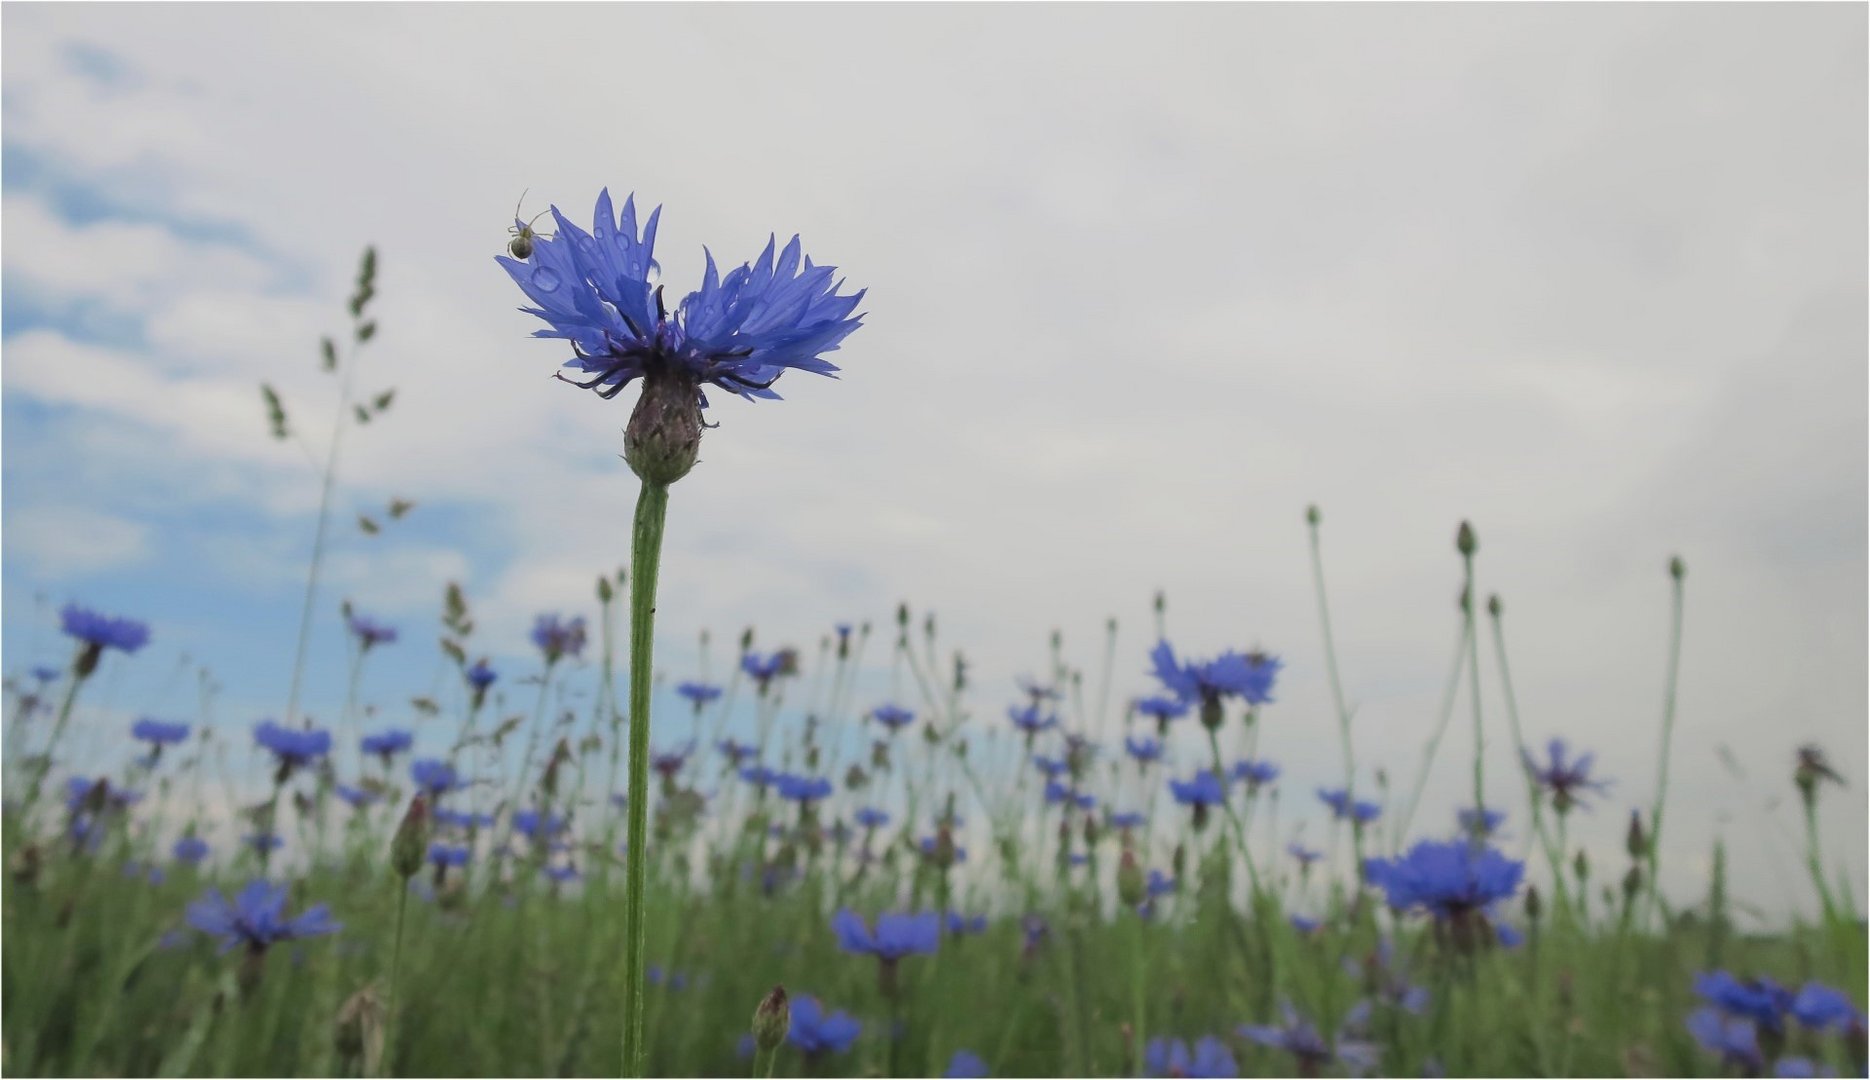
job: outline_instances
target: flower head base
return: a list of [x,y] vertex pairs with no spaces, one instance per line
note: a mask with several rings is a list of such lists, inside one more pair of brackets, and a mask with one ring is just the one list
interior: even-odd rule
[[833,267],[813,265],[796,237],[779,253],[773,239],[757,261],[720,274],[709,252],[701,288],[687,296],[671,314],[660,286],[651,284],[659,209],[652,212],[640,232],[632,196],[617,216],[607,190],[598,196],[592,232],[579,229],[553,207],[557,233],[536,238],[529,263],[502,257],[498,261],[536,306],[520,309],[549,324],[534,336],[567,339],[575,356],[565,364],[592,377],[577,385],[609,399],[640,377],[645,386],[626,433],[626,459],[646,482],[667,484],[683,476],[693,464],[701,430],[702,386],[712,385],[747,398],[778,398],[771,385],[789,368],[830,375],[838,369],[823,357],[862,323],[850,315],[864,294],[840,295]]

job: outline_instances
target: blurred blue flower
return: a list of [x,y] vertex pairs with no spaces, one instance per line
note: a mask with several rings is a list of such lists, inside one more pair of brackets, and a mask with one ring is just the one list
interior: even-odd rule
[[1147,764],[1160,761],[1163,753],[1163,743],[1159,738],[1130,736],[1125,739],[1125,751],[1140,764]]
[[1112,813],[1107,821],[1110,827],[1121,830],[1130,830],[1143,827],[1147,820],[1144,814],[1134,811]]
[[845,951],[875,955],[881,960],[892,961],[917,953],[934,953],[939,945],[941,920],[932,912],[913,914],[883,913],[878,916],[874,934],[863,918],[849,909],[840,909],[832,918],[831,925],[840,945]]
[[1777,1034],[1783,1031],[1786,1014],[1792,1010],[1795,998],[1791,991],[1770,978],[1756,978],[1743,981],[1722,970],[1697,975],[1694,982],[1695,992],[1711,1005],[1731,1016],[1742,1017],[1752,1021],[1768,1032]]
[[1789,1010],[1799,1023],[1808,1028],[1822,1031],[1833,1027],[1843,1030],[1853,1027],[1865,1027],[1864,1014],[1855,1008],[1849,997],[1842,991],[1814,982],[1808,982],[1798,992],[1789,1005]]
[[652,211],[639,237],[633,197],[627,198],[620,218],[613,221],[613,206],[607,190],[598,196],[592,233],[577,228],[554,207],[555,235],[537,235],[529,263],[501,256],[496,259],[536,306],[520,309],[548,323],[534,336],[567,339],[576,357],[565,364],[592,377],[578,386],[610,399],[636,378],[677,377],[750,398],[777,398],[770,385],[788,368],[830,375],[839,369],[823,358],[860,325],[862,317],[849,315],[865,294],[840,295],[834,267],[813,264],[796,237],[776,256],[772,239],[757,261],[721,274],[704,247],[705,269],[700,289],[686,296],[672,315],[665,307],[661,286],[650,283],[658,267],[653,254],[660,208]]
[[382,732],[365,736],[360,741],[360,747],[364,753],[375,755],[387,761],[395,755],[410,750],[413,744],[413,736],[411,732],[395,729],[389,729]]
[[1788,1056],[1779,1058],[1774,1064],[1772,1075],[1780,1080],[1800,1080],[1804,1078],[1837,1077],[1836,1071],[1828,1066],[1821,1066],[1809,1058]]
[[760,789],[765,789],[779,780],[782,774],[768,767],[756,764],[739,769],[739,775],[742,780]]
[[1385,892],[1390,906],[1401,913],[1418,908],[1428,911],[1438,922],[1465,921],[1472,915],[1486,915],[1494,905],[1517,892],[1524,870],[1524,863],[1510,858],[1493,848],[1462,839],[1453,841],[1420,841],[1405,854],[1392,859],[1372,858],[1365,861],[1366,881]]
[[1274,681],[1282,665],[1278,659],[1258,654],[1249,655],[1227,650],[1212,661],[1178,661],[1171,645],[1162,640],[1151,652],[1152,674],[1183,702],[1190,704],[1217,703],[1225,697],[1238,697],[1250,705],[1258,705],[1271,701],[1270,695]]
[[796,673],[797,654],[787,647],[764,656],[750,650],[741,657],[741,670],[755,681],[763,692],[775,678]]
[[258,953],[276,942],[335,933],[342,925],[331,920],[327,905],[319,903],[290,920],[284,915],[288,889],[283,885],[273,885],[262,879],[255,879],[242,889],[230,903],[218,889],[211,889],[187,908],[186,919],[191,926],[205,934],[222,938],[222,952],[239,945]]
[[809,777],[788,773],[782,773],[775,778],[774,784],[781,798],[804,803],[808,803],[829,797],[833,791],[833,787],[829,779]]
[[61,628],[64,633],[82,642],[92,650],[99,652],[106,648],[115,648],[131,655],[147,644],[150,636],[147,624],[126,618],[111,618],[73,604],[67,604],[61,611]]
[[970,933],[977,934],[984,933],[989,922],[985,914],[969,916],[951,910],[946,913],[946,926],[950,934],[958,935]]
[[338,797],[355,809],[360,809],[370,805],[377,801],[378,797],[377,793],[371,789],[356,788],[341,784],[335,784],[332,789]]
[[1307,870],[1314,863],[1324,858],[1322,852],[1307,848],[1295,841],[1287,845],[1286,851],[1301,864],[1301,870]]
[[150,743],[155,748],[178,744],[186,740],[191,730],[190,725],[185,723],[170,723],[147,717],[138,720],[132,725],[132,738]]
[[453,767],[446,762],[435,759],[419,759],[411,763],[410,772],[411,780],[433,800],[465,786],[458,777]]
[[890,819],[888,814],[881,810],[870,807],[864,807],[857,810],[854,815],[854,819],[857,825],[866,829],[880,828],[888,824]]
[[744,761],[755,756],[759,750],[751,744],[738,743],[730,738],[719,741],[716,745],[718,750],[729,758],[730,765],[737,767]]
[[198,864],[209,855],[209,845],[198,837],[193,835],[187,835],[178,839],[172,847],[172,855],[177,861],[190,865]]
[[330,732],[316,729],[288,729],[268,720],[258,724],[254,730],[256,742],[274,755],[278,762],[281,776],[289,775],[293,769],[309,765],[328,754],[331,746]]
[[267,832],[260,832],[244,835],[241,842],[255,852],[263,857],[283,847],[286,841],[275,833]]
[[942,1077],[954,1080],[979,1080],[990,1076],[990,1072],[986,1064],[980,1057],[963,1048],[954,1053]]
[[1068,804],[1087,811],[1094,808],[1097,800],[1093,795],[1079,792],[1070,786],[1061,783],[1055,780],[1048,780],[1044,790],[1044,800],[1047,805]]
[[578,880],[581,875],[575,866],[554,864],[542,867],[542,873],[555,884],[560,885],[569,883]]
[[1190,707],[1188,703],[1176,697],[1153,696],[1138,699],[1132,704],[1136,712],[1156,720],[1159,727],[1164,727],[1170,721],[1186,715]]
[[1021,732],[1030,737],[1057,726],[1058,720],[1057,715],[1044,713],[1037,702],[1023,707],[1009,705],[1008,712],[1009,718]]
[[1309,1020],[1297,1012],[1289,1002],[1281,1002],[1284,1026],[1243,1025],[1236,1030],[1242,1037],[1265,1046],[1286,1051],[1294,1057],[1299,1074],[1317,1075],[1335,1060],[1342,1063],[1353,1076],[1375,1069],[1378,1059],[1378,1048],[1372,1043],[1355,1035],[1368,1019],[1369,1003],[1359,1003],[1347,1013],[1335,1040],[1327,1040]]
[[1332,811],[1335,818],[1342,820],[1348,818],[1356,825],[1363,825],[1375,821],[1381,814],[1380,804],[1365,800],[1353,800],[1344,789],[1317,789],[1317,795]]
[[1536,782],[1552,796],[1554,810],[1562,815],[1575,805],[1583,805],[1581,795],[1585,791],[1602,793],[1609,786],[1607,781],[1593,780],[1589,775],[1594,759],[1594,754],[1588,753],[1574,759],[1569,756],[1566,741],[1561,738],[1552,738],[1547,746],[1548,762],[1542,767],[1527,751],[1522,751],[1524,765]]
[[[942,848],[939,836],[928,836],[920,838],[918,842],[919,849],[925,857],[935,860],[939,863]],[[949,864],[958,864],[967,862],[968,854],[966,847],[951,843],[950,848],[952,856]]]
[[684,766],[696,747],[696,743],[692,740],[682,746],[674,749],[656,752],[652,752],[650,762],[652,769],[666,778],[672,779]]
[[60,669],[54,667],[41,665],[31,668],[31,675],[37,680],[43,683],[50,683],[60,678],[63,673]]
[[347,619],[347,624],[350,631],[358,640],[362,650],[367,651],[374,646],[380,644],[394,643],[398,636],[396,629],[354,611]]
[[1178,886],[1176,880],[1168,876],[1158,869],[1151,869],[1148,873],[1146,881],[1146,895],[1152,899],[1175,892]]
[[[442,808],[436,808],[431,811],[437,825],[464,830],[493,827],[495,819],[491,814],[479,813]],[[519,813],[530,813],[525,810]]]
[[1347,956],[1344,961],[1344,968],[1351,977],[1361,979],[1366,990],[1378,1003],[1418,1015],[1425,1011],[1431,999],[1429,991],[1411,982],[1402,963],[1397,960],[1393,944],[1389,938],[1382,936],[1373,952],[1367,954],[1362,963]]
[[1523,933],[1509,924],[1502,922],[1495,926],[1496,941],[1504,949],[1514,949],[1524,944],[1525,939]]
[[471,849],[466,846],[451,845],[439,842],[430,843],[426,857],[430,863],[440,868],[455,867],[465,867],[471,860]]
[[1293,914],[1288,917],[1289,924],[1301,935],[1309,935],[1315,933],[1321,929],[1323,925],[1322,920],[1298,914]]
[[537,616],[529,638],[541,651],[546,662],[549,666],[564,657],[578,658],[586,644],[587,636],[585,619],[581,616],[566,619],[557,613],[545,613]]
[[870,717],[884,726],[893,733],[900,731],[914,721],[915,715],[912,711],[889,703],[878,706],[870,712]]
[[1275,763],[1264,760],[1241,760],[1235,764],[1230,776],[1233,782],[1246,784],[1250,792],[1255,792],[1262,786],[1272,783],[1281,773],[1280,767]]
[[1063,694],[1056,688],[1040,684],[1035,680],[1023,675],[1016,678],[1016,683],[1021,691],[1027,695],[1035,704],[1049,700],[1062,700]]
[[1484,837],[1493,835],[1504,822],[1507,814],[1503,811],[1483,808],[1477,813],[1474,808],[1462,808],[1457,811],[1457,821],[1460,833],[1464,836],[1473,836],[1477,834]]
[[1704,1049],[1720,1056],[1724,1065],[1737,1069],[1744,1075],[1758,1075],[1764,1064],[1754,1025],[1744,1018],[1726,1014],[1713,1007],[1702,1007],[1687,1017],[1686,1028]]
[[802,994],[795,994],[790,1001],[790,1027],[787,1038],[790,1044],[808,1056],[847,1050],[861,1032],[862,1024],[843,1010],[827,1013],[818,999]]
[[471,688],[477,695],[482,694],[498,679],[497,674],[491,667],[486,659],[481,659],[465,671],[464,675]]
[[535,842],[547,841],[565,831],[569,824],[564,819],[550,813],[529,809],[522,809],[514,812],[512,816],[512,829]]
[[707,704],[720,697],[724,691],[720,687],[700,682],[690,681],[678,684],[676,691],[678,695],[688,700],[698,711]]
[[1036,753],[1031,755],[1030,760],[1038,771],[1048,778],[1056,778],[1068,774],[1070,770],[1069,763],[1061,758],[1053,758]]
[[1145,1075],[1152,1077],[1230,1078],[1239,1076],[1237,1063],[1223,1042],[1212,1037],[1202,1037],[1195,1045],[1192,1053],[1184,1040],[1158,1038],[1149,1040],[1144,1048]]
[[1170,779],[1169,786],[1176,802],[1197,807],[1219,805],[1226,800],[1226,788],[1212,770],[1199,771],[1188,781]]

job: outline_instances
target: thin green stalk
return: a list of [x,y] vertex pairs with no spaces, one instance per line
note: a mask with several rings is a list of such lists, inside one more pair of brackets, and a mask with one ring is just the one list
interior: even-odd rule
[[[1484,736],[1478,660],[1478,644],[1474,611],[1476,596],[1474,589],[1473,554],[1470,550],[1463,552],[1464,578],[1464,620],[1468,651],[1468,665],[1474,726],[1474,807],[1477,818],[1483,816],[1485,807],[1483,766],[1484,756]],[[1477,829],[1476,840],[1482,834]]]
[[385,1026],[382,1070],[390,1075],[394,1073],[395,1046],[397,995],[408,892],[409,880],[398,877],[399,891],[387,999],[385,1003],[384,1022]]
[[36,769],[20,818],[30,828],[33,811],[42,792],[43,782],[51,767],[53,752],[67,726],[80,687],[87,678],[74,670],[46,745]]
[[1314,507],[1307,515],[1311,561],[1318,608],[1324,641],[1326,669],[1339,722],[1345,777],[1346,800],[1354,799],[1354,764],[1350,730],[1350,714],[1345,705],[1335,654],[1320,547],[1319,528],[1319,517]]
[[1442,739],[1452,718],[1455,697],[1466,659],[1471,626],[1464,621],[1457,642],[1453,666],[1445,687],[1440,709],[1440,720],[1424,750],[1423,760],[1417,775],[1406,810],[1400,818],[1393,839],[1392,849],[1399,850],[1407,835],[1407,831],[1424,790],[1431,767]]
[[324,468],[316,527],[295,649],[289,693],[284,722],[287,727],[293,726],[303,679],[304,666],[316,601],[318,583],[328,537],[331,502],[343,433],[352,414],[353,383],[358,349],[354,347],[346,359],[339,403],[335,417]]
[[1684,569],[1680,558],[1675,558],[1670,565],[1672,584],[1671,633],[1663,715],[1656,801],[1652,810],[1650,834],[1647,847],[1647,885],[1651,910],[1660,911],[1660,896],[1658,888],[1658,865],[1667,788],[1669,757],[1676,711],[1676,702],[1683,623]]
[[623,1046],[623,1074],[634,1077],[647,1076],[647,1049],[645,1040],[646,952],[645,892],[647,864],[647,805],[649,796],[650,708],[655,600],[668,498],[668,485],[644,480],[636,506],[632,550],[630,672],[630,748],[628,785],[626,879],[624,903],[625,943],[625,988]]
[[1489,601],[1488,608],[1501,681],[1512,736],[1519,755],[1521,771],[1527,782],[1529,809],[1534,835],[1546,853],[1557,891],[1562,894],[1566,889],[1561,864],[1563,854],[1555,848],[1543,818],[1543,800],[1538,782],[1527,763],[1529,747],[1524,738],[1511,677],[1504,637],[1501,605],[1496,597]]

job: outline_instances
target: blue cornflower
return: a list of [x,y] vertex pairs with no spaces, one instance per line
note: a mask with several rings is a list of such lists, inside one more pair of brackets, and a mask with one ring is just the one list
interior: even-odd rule
[[465,671],[464,675],[477,699],[497,680],[498,676],[486,659],[481,659]]
[[374,646],[380,644],[394,643],[398,636],[396,629],[358,613],[354,612],[347,617],[347,624],[350,631],[358,640],[361,650],[367,651]]
[[1354,825],[1361,826],[1375,821],[1381,814],[1380,804],[1365,800],[1353,800],[1347,791],[1340,789],[1317,789],[1317,795],[1333,811],[1333,816],[1339,820],[1350,819]]
[[1170,779],[1169,784],[1173,797],[1177,802],[1199,808],[1222,804],[1226,798],[1226,788],[1212,770],[1199,771],[1188,781]]
[[1239,1076],[1238,1067],[1231,1053],[1221,1041],[1212,1037],[1204,1037],[1196,1042],[1192,1055],[1186,1041],[1160,1038],[1152,1039],[1146,1044],[1144,1054],[1145,1074],[1151,1077],[1228,1078]]
[[739,775],[742,780],[760,789],[764,790],[779,780],[782,774],[777,771],[763,765],[745,766],[739,770]]
[[1687,1018],[1686,1027],[1704,1049],[1721,1056],[1724,1065],[1733,1066],[1744,1075],[1758,1075],[1764,1063],[1754,1025],[1744,1018],[1725,1014],[1712,1006],[1698,1009]]
[[465,785],[458,777],[453,767],[444,761],[433,759],[419,759],[411,763],[410,774],[413,782],[433,800]]
[[855,823],[864,829],[872,829],[881,828],[889,823],[889,816],[886,812],[872,807],[864,807],[857,810],[854,815]]
[[[435,808],[431,811],[438,825],[465,830],[473,830],[479,828],[491,828],[495,820],[491,814],[461,811],[445,808]],[[519,813],[532,813],[527,810]]]
[[186,740],[191,730],[190,725],[185,723],[170,723],[151,718],[141,718],[134,723],[132,729],[133,738],[150,743],[153,750],[159,750],[164,746],[178,744]]
[[751,758],[757,754],[758,748],[750,744],[741,744],[730,738],[722,740],[716,744],[718,749],[729,758],[730,765],[737,766],[742,762]]
[[793,649],[783,648],[765,656],[750,651],[741,657],[741,670],[754,680],[759,690],[764,693],[775,678],[797,674],[797,654]]
[[114,786],[105,778],[72,777],[67,782],[67,811],[73,814],[95,814],[107,811],[122,811],[141,799],[141,793]]
[[960,1049],[954,1053],[943,1075],[946,1080],[978,1080],[991,1076],[987,1065],[980,1057],[968,1050]]
[[1204,723],[1217,727],[1222,698],[1238,697],[1252,707],[1269,702],[1273,683],[1282,665],[1278,659],[1257,653],[1243,654],[1229,650],[1211,661],[1178,661],[1169,642],[1162,641],[1151,651],[1152,674],[1184,703],[1201,706]]
[[394,755],[411,750],[413,743],[413,736],[411,732],[395,729],[390,729],[379,733],[364,736],[360,741],[360,746],[363,752],[378,756],[387,764]]
[[309,728],[301,730],[285,728],[269,720],[258,724],[254,731],[256,742],[263,748],[274,754],[278,762],[280,777],[289,776],[292,770],[309,765],[328,754],[331,746],[330,732]]
[[1157,869],[1152,869],[1147,873],[1146,884],[1146,895],[1151,900],[1164,895],[1174,893],[1178,887],[1177,881]]
[[689,701],[697,711],[723,694],[722,688],[709,684],[691,681],[678,684],[676,693]]
[[862,917],[849,909],[840,909],[832,918],[831,925],[841,947],[848,952],[871,954],[886,962],[893,962],[909,955],[934,953],[939,945],[941,921],[933,911],[916,914],[885,913],[878,915],[874,934]]
[[1581,793],[1585,791],[1602,792],[1608,789],[1608,781],[1593,780],[1589,775],[1595,754],[1588,753],[1574,759],[1569,757],[1566,740],[1554,737],[1548,744],[1548,763],[1542,768],[1529,752],[1522,751],[1523,762],[1537,783],[1551,794],[1555,811],[1561,814],[1566,813],[1575,805],[1582,805]]
[[285,843],[282,837],[270,832],[258,832],[242,836],[242,843],[259,855],[264,859],[271,852],[282,848]]
[[562,818],[540,810],[522,809],[514,812],[512,816],[512,829],[536,842],[546,841],[564,832],[569,824]]
[[801,776],[784,772],[776,777],[774,783],[781,798],[796,801],[804,804],[829,797],[833,791],[833,786],[828,779]]
[[31,673],[34,678],[43,683],[50,683],[60,678],[63,673],[60,669],[50,666],[40,665],[32,668]]
[[913,722],[916,716],[912,711],[892,704],[886,703],[875,708],[870,715],[872,719],[885,726],[892,734],[898,732]]
[[1044,713],[1037,702],[1023,707],[1011,706],[1007,709],[1009,717],[1017,728],[1029,738],[1039,733],[1057,726],[1058,720],[1057,715]]
[[131,655],[147,644],[150,636],[147,624],[130,619],[108,617],[72,604],[68,604],[60,611],[62,632],[83,643],[90,662],[88,667],[80,660],[80,675],[88,675],[104,648],[115,648]]
[[1049,778],[1055,778],[1063,776],[1069,773],[1070,769],[1069,763],[1061,758],[1053,758],[1038,754],[1033,754],[1030,759],[1035,767],[1045,776]]
[[1280,767],[1275,763],[1264,760],[1242,760],[1236,763],[1230,774],[1230,779],[1237,783],[1245,783],[1250,792],[1256,792],[1262,787],[1275,781],[1281,773]]
[[565,865],[549,865],[542,868],[542,873],[556,885],[562,885],[578,880],[581,876],[575,866]]
[[662,287],[651,283],[659,208],[651,213],[639,237],[632,195],[616,220],[607,189],[598,196],[592,233],[585,233],[553,207],[556,235],[536,237],[529,263],[499,256],[498,261],[536,306],[520,309],[547,322],[534,336],[568,340],[576,357],[565,364],[592,376],[578,386],[610,399],[636,378],[644,378],[647,392],[665,379],[687,388],[697,399],[704,383],[747,398],[778,398],[771,385],[786,369],[796,369],[829,375],[839,370],[823,357],[860,325],[862,316],[850,316],[864,294],[840,295],[833,267],[812,264],[796,237],[776,256],[772,239],[758,260],[722,274],[704,247],[706,267],[700,289],[687,295],[672,314],[665,307]]
[[1108,821],[1110,827],[1121,830],[1129,830],[1141,828],[1146,824],[1147,820],[1143,813],[1134,811],[1128,811],[1111,814]]
[[459,846],[436,842],[429,846],[427,857],[428,861],[439,868],[456,867],[465,867],[471,859],[471,849],[466,846]]
[[198,837],[193,835],[187,835],[178,839],[172,847],[172,855],[177,861],[190,865],[198,864],[209,855],[209,845]]
[[1729,1015],[1748,1019],[1759,1025],[1763,1030],[1776,1034],[1783,1032],[1785,1015],[1792,1010],[1795,998],[1791,991],[1770,978],[1758,978],[1742,981],[1725,971],[1697,974],[1694,984],[1695,992],[1709,1003]]
[[790,1004],[790,1024],[788,1042],[808,1057],[830,1052],[843,1052],[848,1049],[862,1030],[861,1022],[842,1010],[828,1013],[816,998],[800,994],[792,997]]
[[1848,996],[1843,992],[1815,982],[1808,982],[1799,991],[1790,1004],[1791,1014],[1805,1027],[1815,1030],[1832,1028],[1845,1029],[1865,1026],[1863,1013],[1856,1009]]
[[1292,1054],[1300,1072],[1307,1075],[1316,1075],[1336,1058],[1355,1076],[1376,1068],[1378,1056],[1377,1048],[1373,1043],[1353,1037],[1353,1033],[1364,1025],[1369,1011],[1368,1003],[1359,1003],[1347,1013],[1335,1040],[1327,1040],[1309,1020],[1297,1012],[1289,1002],[1281,1002],[1284,1026],[1244,1025],[1237,1029],[1239,1035],[1251,1041]]
[[1299,861],[1302,871],[1309,870],[1310,866],[1323,858],[1323,852],[1307,848],[1295,841],[1288,844],[1286,850],[1293,857]]
[[341,784],[335,784],[332,789],[343,801],[355,809],[360,809],[372,804],[378,799],[378,794],[373,790],[362,788],[356,788]]
[[1161,760],[1164,747],[1160,738],[1130,736],[1125,739],[1125,751],[1140,764],[1150,764]]
[[540,649],[548,666],[565,657],[577,658],[586,644],[587,637],[585,620],[582,616],[566,619],[556,613],[545,613],[537,616],[529,639]]
[[1773,1076],[1778,1080],[1802,1080],[1806,1078],[1835,1077],[1837,1072],[1828,1066],[1821,1066],[1809,1058],[1788,1056],[1777,1059],[1773,1067]]
[[1156,720],[1159,730],[1166,729],[1168,723],[1187,714],[1190,707],[1188,703],[1176,697],[1152,696],[1134,700],[1133,707],[1136,712]]
[[1419,908],[1428,911],[1438,922],[1465,933],[1473,920],[1486,918],[1493,906],[1515,894],[1523,877],[1524,865],[1489,846],[1478,846],[1468,839],[1449,841],[1420,841],[1405,854],[1392,859],[1373,858],[1365,860],[1366,881],[1384,891],[1391,907],[1400,912]]
[[946,926],[950,934],[958,935],[970,933],[977,934],[984,933],[989,922],[985,914],[970,916],[964,915],[956,911],[949,911],[946,915]]
[[1097,801],[1094,796],[1077,791],[1074,787],[1049,779],[1044,790],[1044,800],[1047,805],[1067,804],[1083,810],[1093,809]]
[[1457,821],[1461,835],[1472,836],[1477,834],[1484,837],[1493,835],[1504,821],[1507,815],[1504,811],[1482,808],[1477,812],[1474,808],[1462,808],[1457,811]]
[[1293,914],[1288,917],[1289,924],[1301,935],[1310,935],[1319,931],[1324,923],[1319,919],[1297,914]]
[[284,917],[288,891],[284,885],[274,885],[257,878],[243,888],[230,903],[218,889],[210,889],[187,909],[186,917],[189,924],[203,933],[222,938],[222,952],[243,945],[251,952],[260,952],[276,942],[329,934],[342,928],[331,920],[327,905],[319,903],[292,919]]
[[652,752],[650,762],[651,768],[666,779],[672,780],[681,770],[696,747],[696,743],[692,740],[682,746],[671,750]]

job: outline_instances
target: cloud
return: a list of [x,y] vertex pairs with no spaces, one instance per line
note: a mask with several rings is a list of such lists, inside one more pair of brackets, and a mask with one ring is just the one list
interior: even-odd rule
[[44,579],[56,580],[130,567],[146,559],[151,551],[149,529],[141,523],[82,506],[30,506],[9,509],[6,545],[8,559],[21,559],[31,566],[35,575]]

